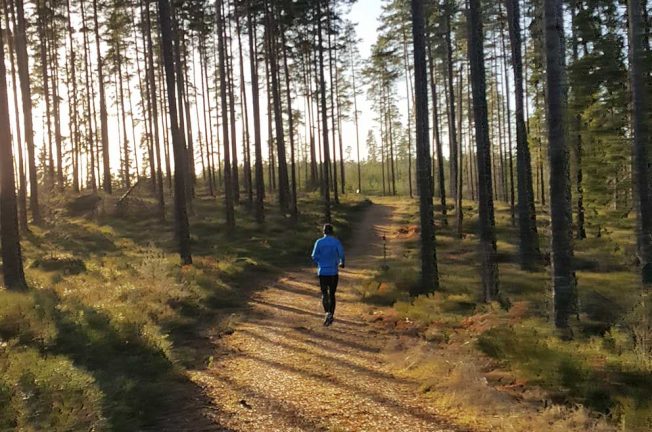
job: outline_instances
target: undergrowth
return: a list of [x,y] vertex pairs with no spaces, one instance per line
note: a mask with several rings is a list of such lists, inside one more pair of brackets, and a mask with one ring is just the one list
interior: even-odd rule
[[[219,318],[221,311],[241,306],[254,287],[251,283],[261,276],[271,275],[283,267],[309,261],[308,254],[321,222],[321,208],[307,200],[301,203],[302,216],[293,224],[274,207],[268,209],[266,224],[258,226],[245,208],[238,209],[238,228],[229,232],[224,228],[223,210],[214,197],[196,199],[191,220],[192,244],[195,262],[193,266],[179,267],[173,237],[172,222],[162,223],[151,213],[130,212],[124,205],[119,216],[106,211],[107,204],[86,218],[50,208],[48,226],[34,228],[22,241],[30,290],[25,293],[0,291],[0,431],[132,431],[154,426],[163,411],[173,408],[175,395],[186,391],[189,382],[183,373],[186,367],[197,366],[196,354],[184,346],[201,327]],[[352,222],[365,203],[351,198],[334,209],[334,219],[339,235],[346,239]],[[65,200],[51,205],[67,208]]]
[[[441,288],[434,295],[408,299],[409,288],[419,282],[418,215],[415,201],[393,201],[397,208],[389,249],[393,251],[385,267],[381,268],[359,288],[361,300],[374,305],[392,306],[398,315],[417,326],[424,343],[437,349],[408,362],[408,369],[429,389],[437,389],[436,398],[458,408],[463,401],[467,410],[475,404],[484,422],[505,430],[545,430],[531,428],[533,418],[524,414],[504,424],[487,421],[487,411],[508,418],[507,412],[494,413],[501,396],[488,396],[492,402],[482,403],[478,395],[487,392],[486,377],[497,373],[501,377],[494,387],[501,389],[507,380],[510,384],[503,393],[519,399],[534,400],[533,407],[541,413],[551,414],[550,407],[559,407],[548,426],[549,430],[606,430],[610,428],[639,432],[652,430],[652,311],[649,300],[642,297],[635,263],[634,220],[603,216],[598,237],[589,225],[590,238],[576,243],[576,263],[581,314],[573,323],[575,338],[571,341],[562,341],[554,331],[550,316],[552,296],[547,267],[531,273],[520,270],[518,263],[518,235],[516,227],[511,226],[508,208],[498,202],[496,214],[501,291],[513,305],[509,312],[496,305],[485,305],[480,302],[480,273],[476,234],[477,213],[471,204],[465,203],[464,239],[457,239],[455,227],[437,223],[437,254]],[[539,215],[540,245],[545,254],[548,248],[546,215]],[[477,376],[477,385],[455,383],[459,376]],[[457,371],[479,356],[484,359],[470,370]],[[443,363],[441,356],[447,352],[458,353]],[[571,429],[567,420],[583,418]],[[599,423],[598,418],[608,419],[610,425]],[[454,212],[448,222],[454,226]]]

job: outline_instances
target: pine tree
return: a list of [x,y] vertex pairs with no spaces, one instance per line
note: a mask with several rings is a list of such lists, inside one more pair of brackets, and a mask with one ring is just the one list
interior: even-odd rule
[[515,101],[516,137],[517,163],[519,243],[519,254],[522,269],[533,269],[540,259],[532,176],[531,160],[525,120],[524,105],[523,64],[522,56],[519,0],[506,0],[507,15],[515,80],[514,83]]
[[572,218],[569,161],[566,133],[566,105],[564,83],[564,31],[562,5],[561,0],[544,0],[544,14],[546,69],[547,121],[550,167],[550,201],[552,238],[551,251],[554,302],[555,324],[559,329],[567,329],[569,325],[568,321],[571,314],[576,311],[577,294],[575,277],[573,270]]
[[648,288],[652,283],[652,202],[650,194],[649,141],[648,93],[645,87],[646,72],[643,66],[645,51],[643,27],[641,21],[640,1],[636,0],[628,0],[630,56],[630,75],[633,106],[632,120],[633,138],[632,148],[633,162],[634,200],[638,216],[637,235],[637,240],[641,265],[641,275],[643,284]]
[[428,93],[425,38],[425,22],[423,0],[411,0],[413,28],[414,60],[415,113],[416,121],[418,186],[420,195],[421,250],[421,279],[420,290],[411,292],[411,295],[429,294],[438,288],[439,282],[435,242],[433,202],[430,153],[428,115]]
[[161,32],[161,48],[165,71],[169,117],[169,122],[172,134],[175,169],[174,181],[175,219],[176,236],[179,243],[179,252],[182,264],[187,265],[192,264],[192,259],[190,245],[190,231],[188,218],[186,194],[187,190],[186,186],[187,176],[184,154],[185,150],[178,122],[177,102],[175,91],[176,87],[171,16],[170,6],[168,0],[158,0],[159,10],[159,21]]
[[15,175],[8,99],[3,34],[2,24],[0,22],[0,246],[2,250],[3,271],[4,283],[8,289],[17,290],[23,290],[27,288],[23,268],[17,209],[17,201],[14,176]]
[[471,71],[471,76],[477,153],[479,201],[480,241],[481,255],[482,297],[485,302],[499,300],[499,276],[498,272],[493,195],[491,160],[491,145],[489,137],[488,114],[486,96],[486,83],[484,59],[483,36],[483,27],[481,13],[480,0],[470,0],[468,15],[468,52]]

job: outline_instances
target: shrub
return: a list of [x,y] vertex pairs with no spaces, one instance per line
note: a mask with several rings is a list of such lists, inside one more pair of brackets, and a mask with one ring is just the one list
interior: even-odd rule
[[94,380],[88,373],[77,368],[67,359],[57,356],[44,358],[34,349],[6,349],[0,352],[0,430],[17,430],[28,432],[49,431],[53,432],[100,431],[106,430],[106,424],[102,414],[102,394]]
[[41,346],[50,345],[58,334],[52,316],[54,302],[46,292],[21,293],[2,291],[0,295],[0,340],[16,340],[22,344],[36,343]]

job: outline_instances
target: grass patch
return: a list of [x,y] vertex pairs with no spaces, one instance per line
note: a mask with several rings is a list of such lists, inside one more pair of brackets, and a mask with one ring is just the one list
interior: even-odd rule
[[[300,203],[302,215],[296,223],[290,221],[273,206],[269,206],[265,225],[259,226],[245,208],[237,208],[237,230],[226,231],[221,200],[201,196],[194,203],[191,225],[194,266],[179,267],[171,222],[161,222],[149,210],[152,199],[139,195],[118,210],[108,196],[95,207],[94,200],[70,196],[53,204],[67,210],[67,217],[55,208],[46,209],[48,226],[35,228],[23,241],[30,292],[24,293],[0,292],[0,430],[49,431],[103,430],[132,431],[154,426],[161,413],[174,408],[190,384],[184,374],[185,369],[203,364],[201,348],[192,345],[200,329],[209,323],[220,326],[219,318],[243,304],[261,276],[268,276],[284,267],[310,262],[309,255],[312,243],[321,230],[321,207],[308,199]],[[334,219],[339,235],[346,240],[352,223],[367,205],[358,199],[348,199],[334,209]]]
[[[410,239],[403,239],[404,250],[391,258],[389,271],[377,271],[361,293],[363,300],[379,305],[392,305],[400,316],[414,322],[421,331],[422,338],[435,346],[445,343],[461,356],[450,362],[477,357],[479,353],[465,350],[468,345],[474,347],[493,360],[493,366],[485,366],[484,371],[466,372],[472,376],[496,369],[509,371],[524,385],[523,393],[537,388],[544,392],[543,398],[554,406],[564,407],[562,411],[570,419],[579,416],[572,408],[580,405],[609,418],[612,424],[629,431],[652,431],[652,311],[648,303],[642,303],[635,259],[634,224],[632,219],[618,219],[607,214],[601,216],[598,227],[588,226],[589,239],[576,242],[576,260],[581,319],[574,322],[575,340],[568,342],[561,341],[554,332],[551,322],[552,297],[548,269],[531,272],[521,271],[518,264],[518,231],[512,224],[508,206],[497,203],[496,214],[501,292],[514,306],[507,312],[494,305],[483,305],[480,301],[481,290],[477,232],[477,214],[472,203],[465,203],[464,239],[457,239],[455,227],[437,221],[437,253],[441,288],[435,295],[406,299],[410,284],[417,283],[419,267],[418,243]],[[397,233],[419,225],[416,201],[400,200],[395,220]],[[456,386],[450,366],[445,378],[424,372],[418,377],[425,383],[440,380],[434,387],[446,392],[447,385]],[[543,252],[547,253],[549,220],[545,213],[539,216],[540,244]],[[423,364],[423,370],[435,368],[437,353],[410,364]],[[449,215],[449,223],[454,224],[454,211]],[[574,430],[588,430],[585,423]]]

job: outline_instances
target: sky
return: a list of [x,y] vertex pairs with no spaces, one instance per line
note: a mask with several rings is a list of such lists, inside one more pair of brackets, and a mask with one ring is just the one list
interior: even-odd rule
[[[376,41],[382,2],[379,0],[358,0],[353,6],[349,15],[349,18],[352,22],[357,24],[356,29],[357,35],[361,40],[359,47],[362,58],[369,58],[372,46]],[[373,122],[374,115],[370,104],[367,100],[366,93],[358,100],[360,140],[361,154],[361,158],[366,157],[366,138],[369,130],[375,131],[378,127]],[[355,137],[355,128],[354,124],[348,124],[343,126],[343,130],[344,137]],[[352,142],[352,146],[355,150],[355,146]],[[354,150],[353,156],[357,155]]]

